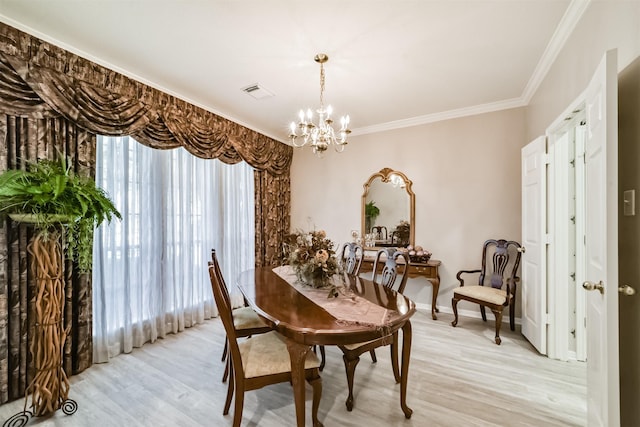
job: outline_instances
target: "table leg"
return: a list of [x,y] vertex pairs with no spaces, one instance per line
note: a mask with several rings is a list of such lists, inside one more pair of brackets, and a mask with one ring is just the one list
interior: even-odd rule
[[297,427],[304,427],[305,423],[305,375],[304,366],[306,357],[311,348],[310,346],[298,343],[288,338],[287,339],[287,346],[291,361],[291,371],[294,399],[296,411]]
[[437,279],[431,279],[430,281],[432,285],[432,306],[431,310],[432,314],[432,318],[433,320],[437,320],[436,312],[440,312],[439,311],[437,307],[437,298],[439,290],[440,281],[439,278],[435,278]]
[[413,410],[407,406],[406,401],[407,387],[408,373],[411,349],[412,335],[412,329],[410,321],[408,319],[402,327],[403,333],[402,359],[401,374],[400,399],[401,407],[407,419],[411,418]]

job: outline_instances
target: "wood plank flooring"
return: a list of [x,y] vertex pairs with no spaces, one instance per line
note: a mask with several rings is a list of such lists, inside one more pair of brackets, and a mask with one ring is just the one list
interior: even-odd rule
[[[502,346],[493,344],[493,320],[484,323],[479,319],[461,318],[457,328],[451,327],[452,314],[441,313],[437,321],[431,320],[430,313],[420,311],[413,318],[413,344],[408,387],[408,404],[415,412],[410,420],[405,419],[399,405],[399,386],[393,381],[388,347],[377,350],[378,364],[372,364],[369,355],[363,355],[356,371],[354,412],[345,411],[346,379],[340,350],[327,347],[327,366],[322,374],[323,392],[319,417],[325,426],[421,426],[581,426],[586,424],[586,367],[585,363],[553,361],[539,355],[519,333],[504,327]],[[71,397],[78,402],[78,411],[69,417],[58,410],[52,417],[31,419],[28,426],[101,427],[143,426],[147,427],[232,426],[232,415],[222,416],[226,387],[221,381],[223,365],[220,361],[224,335],[220,319],[215,319],[115,358],[109,363],[96,365],[71,379]],[[285,383],[246,393],[242,426],[282,427],[295,425],[295,409],[290,385]],[[2,422],[23,409],[24,400],[20,400],[0,406],[0,418]],[[310,426],[311,388],[307,387],[307,421]]]

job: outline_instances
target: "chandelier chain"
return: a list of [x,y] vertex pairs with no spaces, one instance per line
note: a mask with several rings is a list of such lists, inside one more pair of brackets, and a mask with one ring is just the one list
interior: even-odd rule
[[321,109],[324,109],[324,99],[325,81],[325,77],[324,66],[321,62],[320,79],[320,105]]

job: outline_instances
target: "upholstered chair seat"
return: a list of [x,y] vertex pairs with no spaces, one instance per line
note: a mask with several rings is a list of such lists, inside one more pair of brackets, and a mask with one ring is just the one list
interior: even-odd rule
[[341,346],[348,350],[354,350],[364,346],[370,343],[377,341],[377,338],[376,340],[372,340],[370,341],[352,344],[348,344]]
[[[238,343],[241,356],[245,379],[290,372],[291,368],[290,357],[287,349],[285,337],[278,333],[273,331],[267,333],[255,336]],[[314,352],[308,352],[305,362],[305,369],[319,368],[321,362]]]
[[502,289],[498,289],[490,287],[480,286],[474,285],[476,286],[466,286],[457,288],[454,293],[465,297],[483,301],[497,305],[506,305],[507,299],[507,292]]
[[267,326],[261,318],[257,314],[252,308],[248,307],[238,307],[231,312],[233,313],[234,327],[238,330],[243,330],[257,328],[266,328]]

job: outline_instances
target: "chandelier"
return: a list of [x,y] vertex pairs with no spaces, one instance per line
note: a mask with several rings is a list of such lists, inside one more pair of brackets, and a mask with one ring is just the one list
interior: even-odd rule
[[316,125],[313,121],[313,113],[310,108],[305,112],[300,109],[298,125],[294,121],[290,125],[290,134],[289,136],[294,147],[303,147],[309,142],[313,150],[313,153],[321,157],[331,144],[337,152],[343,152],[347,144],[347,137],[351,132],[348,128],[350,120],[348,115],[341,117],[340,122],[341,128],[337,131],[334,130],[331,116],[332,112],[331,106],[324,107],[324,99],[325,79],[324,64],[330,58],[325,54],[317,54],[313,59],[320,64],[320,107],[316,111],[318,114],[318,121]]

